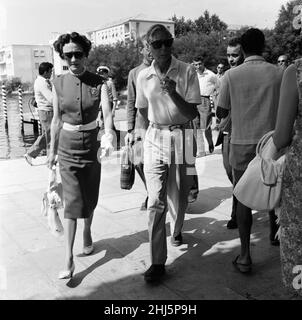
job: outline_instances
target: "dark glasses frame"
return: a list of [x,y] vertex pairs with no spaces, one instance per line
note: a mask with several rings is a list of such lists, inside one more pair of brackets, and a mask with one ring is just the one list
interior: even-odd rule
[[154,49],[159,49],[164,45],[166,47],[171,47],[173,43],[174,39],[172,38],[168,38],[170,39],[160,40],[156,40],[150,43],[150,44],[153,48]]
[[71,59],[72,59],[73,55],[75,59],[82,59],[84,56],[84,52],[80,51],[76,51],[74,52],[67,52],[63,53],[64,58]]

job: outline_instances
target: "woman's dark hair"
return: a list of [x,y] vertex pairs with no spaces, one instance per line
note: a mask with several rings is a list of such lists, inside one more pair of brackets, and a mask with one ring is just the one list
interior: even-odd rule
[[262,31],[258,29],[254,28],[249,28],[241,37],[241,45],[244,52],[250,54],[262,55],[265,45],[265,37]]
[[70,33],[60,35],[58,39],[54,42],[53,46],[56,52],[58,52],[61,58],[64,59],[63,52],[63,48],[65,44],[72,42],[77,44],[82,47],[84,53],[87,58],[91,49],[91,42],[87,37],[76,32],[72,32],[72,33],[68,34]]
[[150,43],[152,39],[151,39],[153,35],[157,32],[161,32],[165,33],[171,38],[172,38],[172,34],[170,32],[164,25],[160,24],[154,24],[156,25],[152,25],[147,32],[146,37],[148,43]]

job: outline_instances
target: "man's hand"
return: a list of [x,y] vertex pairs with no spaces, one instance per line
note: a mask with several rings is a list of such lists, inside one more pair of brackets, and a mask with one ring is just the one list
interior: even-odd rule
[[110,133],[106,133],[102,135],[101,140],[101,153],[99,156],[101,160],[104,157],[109,157],[112,153],[114,150],[114,148],[112,144],[113,140],[113,135]]
[[166,92],[171,95],[172,94],[176,92],[176,82],[168,77],[167,76],[161,80],[161,87],[164,92]]
[[125,144],[126,146],[128,145],[132,145],[134,142],[135,136],[134,131],[130,131],[132,132],[127,133],[124,140],[125,140]]
[[52,152],[51,151],[47,159],[47,166],[50,170],[54,169],[52,168],[55,167],[57,162],[57,155],[56,155]]

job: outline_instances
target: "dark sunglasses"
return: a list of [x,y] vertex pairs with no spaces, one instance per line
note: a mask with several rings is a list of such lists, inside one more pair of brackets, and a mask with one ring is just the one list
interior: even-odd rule
[[166,47],[171,47],[173,43],[174,38],[168,38],[170,39],[162,40],[156,40],[150,43],[150,44],[153,48],[154,49],[159,49],[164,45]]
[[278,60],[278,63],[285,62],[287,61],[285,60]]
[[82,59],[84,55],[84,52],[78,51],[74,52],[69,52],[63,53],[64,57],[70,59],[72,59],[73,55],[75,59]]

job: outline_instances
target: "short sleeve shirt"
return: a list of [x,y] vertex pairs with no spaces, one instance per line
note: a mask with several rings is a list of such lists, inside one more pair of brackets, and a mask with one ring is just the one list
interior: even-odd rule
[[215,91],[218,87],[218,79],[215,73],[210,70],[207,69],[206,68],[202,74],[197,73],[199,82],[200,90],[200,94],[203,96],[209,96],[213,95]]
[[276,120],[279,98],[280,88],[282,77],[282,71],[277,67],[265,61],[263,57],[259,56],[251,56],[244,60],[243,64],[226,72],[220,87],[218,106],[231,111],[232,130],[231,141],[232,144],[257,144],[260,138],[269,131],[274,129]]
[[54,110],[53,109],[52,104],[53,95],[52,97],[51,85],[49,81],[43,77],[39,75],[35,81],[34,86],[35,98],[39,110],[50,111]]
[[55,78],[53,82],[58,96],[59,108],[63,121],[74,125],[85,124],[89,123],[97,118],[99,110],[100,100],[101,102],[102,87],[105,86],[101,77],[86,70],[82,76],[76,76],[70,73],[63,74]]
[[[137,91],[136,108],[148,108],[148,117],[149,121],[159,124],[167,125],[172,124],[182,124],[188,122],[188,119],[179,110],[171,98],[168,93],[162,91],[160,84],[160,80],[155,70],[153,61],[150,67],[143,70],[138,74],[137,85]],[[166,74],[168,77],[176,82],[176,92],[188,103],[196,104],[197,105],[201,103],[199,84],[195,69],[190,65],[179,60],[172,56],[171,64]]]

